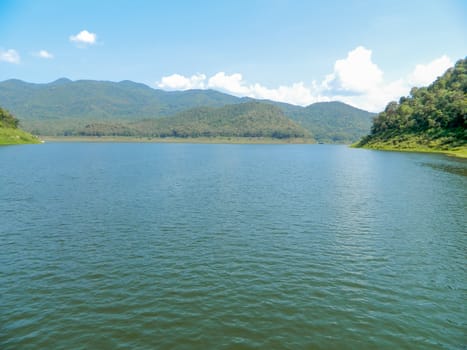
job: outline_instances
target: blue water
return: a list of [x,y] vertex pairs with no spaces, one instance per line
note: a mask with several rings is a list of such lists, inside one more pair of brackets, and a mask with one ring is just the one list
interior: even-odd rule
[[382,152],[323,145],[215,145],[87,143],[54,143],[0,148],[0,349],[252,349],[461,349],[466,347],[467,321],[467,221],[467,161],[439,155]]

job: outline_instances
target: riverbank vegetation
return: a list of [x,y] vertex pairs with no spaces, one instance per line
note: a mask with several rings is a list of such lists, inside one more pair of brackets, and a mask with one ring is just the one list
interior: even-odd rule
[[427,87],[413,87],[409,96],[400,98],[399,102],[390,102],[384,110],[374,118],[370,133],[354,146],[377,149],[438,152],[449,153],[467,156],[467,59],[461,59],[441,77]]

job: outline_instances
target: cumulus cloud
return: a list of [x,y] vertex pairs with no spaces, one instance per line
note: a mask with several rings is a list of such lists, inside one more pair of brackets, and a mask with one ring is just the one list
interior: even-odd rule
[[97,35],[86,30],[82,30],[82,31],[75,35],[71,35],[69,38],[70,41],[82,47],[84,46],[96,44],[97,40]]
[[258,83],[250,84],[244,81],[242,75],[239,73],[228,75],[223,72],[219,72],[210,78],[207,87],[217,89],[240,96],[246,96],[258,99],[265,99],[305,106],[318,101],[327,100],[325,97],[317,96],[313,92],[312,87],[306,87],[303,82],[298,82],[288,86],[287,85],[283,85],[276,88],[269,88]]
[[346,58],[335,61],[333,79],[337,79],[341,88],[345,90],[360,92],[365,92],[370,90],[382,83],[383,79],[383,73],[379,67],[372,62],[372,51],[361,46],[349,52]]
[[339,95],[339,93],[331,93],[330,96],[332,100],[338,100],[362,109],[374,112],[378,112],[384,109],[385,106],[391,101],[398,100],[400,96],[404,96],[408,95],[410,88],[403,79],[400,79],[386,84],[382,84],[362,94],[348,94]]
[[317,102],[338,100],[363,109],[375,112],[381,111],[390,101],[398,100],[400,96],[407,96],[413,85],[427,85],[453,64],[447,56],[443,56],[423,65],[417,65],[412,72],[405,77],[392,81],[385,81],[383,71],[372,59],[372,50],[360,46],[347,53],[345,58],[336,60],[332,72],[326,75],[321,82],[312,81],[311,83],[298,82],[273,88],[267,87],[257,83],[248,83],[240,73],[228,74],[224,72],[219,72],[208,78],[203,74],[198,74],[188,77],[176,74],[162,78],[156,85],[164,89],[184,90],[196,88],[201,89],[210,88],[220,90],[238,96],[246,96],[259,99],[265,99],[305,106]]
[[372,51],[366,48],[360,46],[348,53],[347,57],[336,61],[333,73],[326,76],[321,85],[322,89],[322,93],[334,100],[339,100],[357,107],[371,111],[377,112],[382,110],[390,101],[398,100],[400,96],[404,96],[408,95],[412,86],[416,85],[420,86],[430,84],[435,78],[443,73],[448,68],[453,65],[452,61],[445,55],[432,61],[426,65],[421,64],[416,66],[412,72],[406,77],[401,78],[394,81],[385,81],[383,72],[372,60]]
[[41,50],[33,54],[37,57],[47,59],[53,59],[54,57],[54,55],[49,52],[45,50]]
[[20,57],[19,53],[15,50],[14,49],[10,49],[5,51],[0,49],[0,61],[2,61],[10,63],[19,64],[20,62]]
[[219,72],[210,78],[208,82],[208,88],[220,89],[232,93],[242,95],[250,95],[250,90],[243,81],[243,76],[239,73],[235,73],[231,75],[226,75],[225,72]]
[[178,74],[172,74],[172,75],[164,77],[157,84],[158,87],[163,89],[174,90],[202,89],[204,89],[205,85],[206,75],[202,74],[195,74],[190,77],[186,77]]
[[329,101],[329,97],[321,96],[318,91],[314,90],[313,87],[306,87],[302,81],[289,86],[283,85],[273,89],[265,87],[259,84],[255,84],[250,87],[250,97],[261,99],[265,99],[305,106],[317,102]]
[[414,86],[424,86],[429,84],[434,81],[437,77],[442,75],[446,70],[454,65],[450,58],[444,55],[439,58],[432,61],[427,64],[417,64],[413,72],[409,77],[409,83]]
[[400,98],[399,96],[407,94],[409,90],[404,80],[400,80],[392,82],[385,82],[383,72],[372,60],[372,51],[364,47],[360,46],[349,52],[346,58],[337,60],[334,66],[334,71],[326,77],[322,84],[323,92],[334,100],[339,100],[360,108],[372,111],[380,111],[389,101]]
[[312,89],[308,87],[302,82],[295,83],[289,86],[280,86],[277,88],[269,88],[257,83],[253,84],[248,84],[240,73],[227,74],[224,72],[219,72],[208,78],[203,74],[198,74],[188,77],[177,74],[163,77],[156,85],[160,88],[168,90],[208,89],[214,89],[242,97],[246,96],[259,99],[265,99],[305,106],[318,101],[328,101],[329,98],[312,93]]

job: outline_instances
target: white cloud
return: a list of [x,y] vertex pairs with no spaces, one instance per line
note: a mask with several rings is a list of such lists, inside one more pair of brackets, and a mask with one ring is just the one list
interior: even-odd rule
[[186,77],[178,74],[172,74],[172,75],[164,77],[157,84],[158,87],[163,89],[174,90],[202,89],[206,88],[204,82],[206,79],[206,75],[202,74],[195,74],[190,77]]
[[41,50],[33,54],[37,57],[47,59],[53,59],[54,57],[54,55],[49,52],[45,50]]
[[368,111],[377,112],[382,111],[389,101],[397,100],[402,96],[408,95],[412,86],[416,83],[426,86],[453,64],[447,56],[443,56],[425,65],[417,65],[413,71],[405,77],[394,81],[385,81],[382,69],[372,61],[372,51],[364,47],[360,46],[348,53],[346,58],[337,60],[334,65],[333,72],[329,74],[320,82],[312,81],[309,85],[302,82],[297,82],[290,85],[284,85],[274,88],[270,88],[257,83],[252,84],[245,81],[241,73],[227,74],[223,72],[219,72],[208,78],[203,74],[198,74],[188,77],[176,74],[162,78],[156,85],[164,89],[186,90],[195,88],[202,89],[211,88],[223,91],[238,96],[246,96],[259,99],[265,99],[305,106],[316,102],[338,100]]
[[83,47],[83,46],[96,44],[97,39],[97,35],[86,30],[82,30],[82,31],[75,35],[71,35],[69,38],[70,41],[75,43],[79,46]]
[[214,89],[238,96],[242,97],[246,96],[258,99],[265,99],[289,103],[297,105],[306,106],[315,102],[326,101],[330,101],[329,97],[321,95],[316,83],[314,81],[310,86],[306,86],[304,82],[299,82],[288,85],[282,85],[276,88],[269,88],[258,83],[249,84],[245,81],[240,73],[234,73],[230,75],[223,72],[219,72],[208,78],[203,74],[198,74],[188,77],[178,74],[163,77],[160,81],[156,83],[157,87],[168,90],[209,89]]
[[19,64],[20,62],[20,57],[19,53],[15,50],[14,49],[10,49],[5,51],[0,49],[0,61],[2,61],[10,63]]
[[364,47],[360,46],[349,52],[345,59],[340,59],[335,62],[333,74],[328,74],[321,85],[322,92],[328,96],[333,100],[339,100],[357,107],[371,111],[381,111],[388,102],[408,93],[409,89],[403,79],[388,83],[384,81],[383,72],[372,60],[372,51]]
[[321,92],[328,96],[333,100],[339,100],[357,107],[371,111],[377,112],[382,110],[390,101],[399,100],[400,97],[408,95],[412,86],[417,85],[429,85],[435,78],[443,73],[448,68],[453,65],[450,59],[445,55],[425,65],[417,65],[412,73],[406,77],[393,81],[385,82],[383,72],[372,60],[372,51],[360,46],[349,52],[345,59],[337,60],[335,64],[333,73],[327,75],[321,85]]
[[399,80],[385,84],[380,85],[362,94],[347,94],[339,95],[339,93],[330,94],[331,100],[341,101],[356,107],[373,112],[378,112],[384,109],[385,106],[391,101],[398,100],[400,96],[408,95],[410,88],[403,79],[399,79]]
[[239,73],[228,75],[224,72],[220,72],[209,78],[208,85],[209,88],[218,89],[235,95],[244,96],[260,99],[265,99],[305,106],[318,101],[327,100],[327,98],[319,96],[314,96],[311,89],[305,86],[303,82],[294,83],[289,86],[283,85],[276,88],[268,88],[258,83],[250,84],[244,81],[242,75]]
[[414,86],[424,86],[429,84],[434,81],[437,77],[442,75],[446,70],[455,64],[445,55],[444,55],[439,58],[434,60],[427,64],[417,64],[413,72],[409,77],[409,83]]
[[239,73],[235,73],[231,75],[227,75],[223,72],[219,72],[210,78],[208,82],[208,88],[220,89],[232,93],[242,95],[250,95],[250,90],[243,81],[243,76]]
[[255,84],[251,87],[251,91],[250,96],[260,99],[267,99],[282,102],[305,106],[315,102],[324,101],[330,100],[328,98],[313,94],[313,90],[305,86],[303,82],[299,82],[293,84],[289,86],[280,86],[275,89],[271,89],[263,86],[259,84]]
[[376,64],[372,63],[372,51],[361,46],[360,46],[348,53],[347,58],[335,61],[333,77],[338,80],[340,87],[345,90],[360,92],[365,92],[371,90],[383,82],[383,73]]

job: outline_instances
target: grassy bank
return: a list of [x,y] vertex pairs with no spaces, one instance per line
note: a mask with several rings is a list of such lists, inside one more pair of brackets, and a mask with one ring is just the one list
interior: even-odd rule
[[466,143],[451,135],[433,138],[433,135],[427,134],[405,134],[401,135],[391,135],[390,137],[382,138],[367,139],[364,143],[359,142],[351,146],[369,149],[392,151],[413,152],[436,153],[440,153],[454,156],[462,158],[467,158],[467,147]]
[[0,145],[28,144],[35,144],[40,143],[40,140],[36,137],[30,134],[19,129],[11,128],[0,128]]
[[[412,152],[431,153],[435,153],[444,154],[461,158],[467,158],[467,147],[464,147],[456,149],[440,149],[424,147],[420,147],[402,148],[404,147],[386,145],[382,144],[382,145],[373,144],[371,145],[367,145],[363,147],[358,147],[361,148],[386,151]],[[356,147],[353,144],[352,147]]]
[[179,138],[172,137],[160,138],[138,137],[112,136],[93,137],[89,136],[82,137],[70,136],[57,137],[47,136],[40,137],[46,142],[125,142],[148,143],[187,143],[210,144],[310,144],[315,143],[313,139],[305,138],[286,138],[282,139],[274,138],[252,137],[219,137]]

